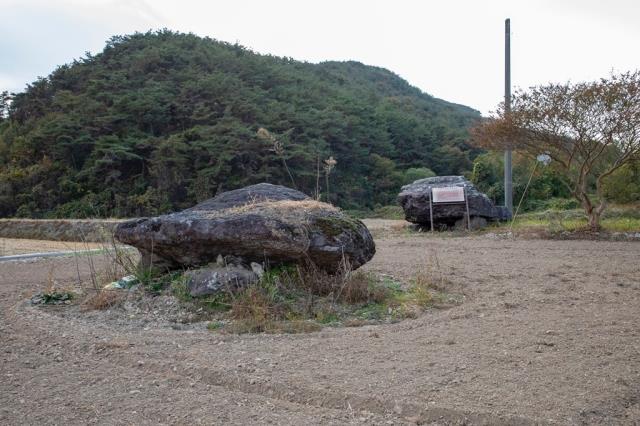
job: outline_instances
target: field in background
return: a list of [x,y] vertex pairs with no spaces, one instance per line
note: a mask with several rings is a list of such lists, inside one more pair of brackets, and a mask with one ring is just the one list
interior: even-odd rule
[[[545,211],[545,212],[526,214],[516,219],[512,228],[518,230],[536,228],[548,230],[552,232],[561,232],[566,231],[570,232],[588,229],[588,223],[586,218],[580,215],[575,211]],[[610,216],[604,218],[601,222],[602,230],[606,232],[640,232],[640,218],[631,216]],[[511,223],[498,225],[497,228],[502,228],[509,227]]]
[[[587,229],[587,219],[583,209],[547,209],[538,211],[519,213],[513,225],[513,230],[544,230],[552,233],[581,231]],[[604,232],[640,232],[640,203],[635,204],[615,205],[609,206],[603,215],[602,226]],[[404,215],[401,206],[382,206],[370,211],[351,210],[346,212],[355,218],[371,218],[391,220],[404,220]],[[489,229],[496,230],[508,230],[511,226],[511,222],[494,223]]]

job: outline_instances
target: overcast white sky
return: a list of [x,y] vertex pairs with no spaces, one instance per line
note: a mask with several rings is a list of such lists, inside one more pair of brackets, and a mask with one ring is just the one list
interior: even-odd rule
[[524,87],[550,82],[590,80],[606,76],[612,71],[625,71],[640,68],[640,0],[483,0],[452,0],[446,1],[390,0],[214,0],[210,1],[168,0],[0,0],[0,90],[20,91],[38,76],[46,76],[57,66],[82,56],[87,51],[94,53],[101,51],[105,41],[112,35],[166,28],[239,43],[256,51],[314,62],[329,60],[356,60],[390,69],[427,93],[446,100],[471,106],[485,114],[494,109],[503,97],[504,61],[504,19],[510,16],[512,29],[512,79],[514,86]]

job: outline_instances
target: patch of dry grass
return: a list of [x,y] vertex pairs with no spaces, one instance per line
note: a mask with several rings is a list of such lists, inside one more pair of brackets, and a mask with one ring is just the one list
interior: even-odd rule
[[116,290],[102,290],[87,297],[84,301],[82,306],[84,310],[103,310],[108,309],[120,304],[124,299],[125,295],[122,291]]
[[339,323],[342,318],[348,318],[356,309],[371,304],[380,304],[393,297],[394,292],[383,283],[377,282],[372,274],[360,271],[352,272],[348,264],[344,263],[342,268],[335,274],[330,274],[311,265],[286,267],[277,268],[267,272],[260,282],[246,288],[236,294],[230,295],[231,299],[229,317],[233,321],[222,331],[239,332],[303,332],[314,331],[321,328],[323,324]]
[[244,205],[224,210],[225,212],[232,213],[241,213],[255,209],[262,209],[276,211],[295,209],[301,209],[307,211],[327,210],[332,211],[339,211],[339,209],[333,205],[311,199],[298,201],[292,200],[266,201],[256,201],[248,203]]
[[250,201],[243,205],[216,211],[204,210],[194,210],[193,212],[203,216],[204,217],[210,219],[233,215],[238,215],[246,213],[258,213],[267,217],[271,216],[284,217],[301,220],[305,218],[307,214],[320,211],[339,212],[338,208],[330,204],[311,199],[299,201],[289,200],[272,201],[268,200],[255,199]]
[[329,274],[312,266],[281,268],[269,271],[260,282],[247,288],[233,296],[229,316],[232,320],[230,324],[214,328],[223,332],[297,332],[312,331],[326,324],[342,325],[350,327],[416,317],[431,306],[448,306],[440,302],[449,299],[445,292],[447,283],[440,271],[438,259],[435,253],[421,270],[417,271],[407,287],[388,277],[380,277],[370,272],[360,271],[352,272],[346,263],[337,274]]
[[385,299],[388,295],[387,288],[376,284],[372,275],[361,270],[357,271],[352,271],[351,266],[344,259],[338,271],[333,274],[312,265],[305,267],[296,267],[296,279],[294,284],[310,293],[316,295],[329,297],[335,304],[340,302],[349,304],[366,303],[377,303]]

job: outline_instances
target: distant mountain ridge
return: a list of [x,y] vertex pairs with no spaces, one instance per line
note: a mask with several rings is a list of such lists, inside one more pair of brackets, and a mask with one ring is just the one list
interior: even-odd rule
[[[392,202],[408,168],[429,168],[440,174],[460,174],[470,169],[473,153],[465,143],[468,129],[481,115],[473,109],[437,99],[420,91],[392,72],[353,61],[314,64],[267,55],[256,54],[242,46],[166,30],[111,38],[102,52],[59,67],[49,77],[32,82],[25,91],[14,96],[7,118],[0,119],[0,216],[62,217],[150,215],[186,207],[223,191],[263,181],[297,187],[312,196],[319,187],[322,197],[346,208],[367,208]],[[328,177],[328,190],[323,161],[331,156],[338,161]],[[259,128],[267,129],[273,139],[258,137]]]

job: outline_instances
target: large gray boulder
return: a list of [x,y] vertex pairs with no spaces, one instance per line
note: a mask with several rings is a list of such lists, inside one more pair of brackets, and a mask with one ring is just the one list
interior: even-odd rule
[[213,294],[237,291],[253,283],[258,281],[259,277],[256,273],[249,269],[239,265],[230,265],[224,266],[214,265],[198,269],[185,271],[186,284],[191,296],[196,297]]
[[235,256],[228,256],[224,257],[219,255],[215,263],[210,264],[205,267],[186,271],[184,274],[188,291],[192,297],[196,297],[222,293],[231,293],[236,292],[258,281],[264,274],[264,268],[260,264],[253,262],[249,265],[243,264],[243,259]]
[[[404,211],[406,220],[410,222],[425,226],[430,226],[430,204],[429,200],[432,188],[439,187],[448,187],[452,186],[465,187],[469,206],[469,212],[472,219],[481,218],[489,221],[508,220],[511,216],[507,208],[500,206],[495,206],[491,200],[483,193],[478,190],[474,185],[462,176],[438,176],[418,180],[402,187],[397,199]],[[434,227],[439,228],[444,226],[450,227],[460,223],[460,219],[466,218],[466,205],[462,204],[439,204],[434,208],[433,215]],[[475,223],[482,222],[476,219]]]
[[115,237],[123,243],[135,246],[141,252],[143,265],[172,269],[198,267],[214,262],[218,256],[238,256],[247,265],[251,262],[269,265],[310,261],[320,268],[332,272],[337,270],[344,258],[354,269],[369,261],[375,253],[375,246],[371,234],[361,221],[350,218],[331,205],[313,200],[301,192],[285,187],[263,183],[224,193],[183,211],[157,217],[136,219],[120,224],[115,231]]

